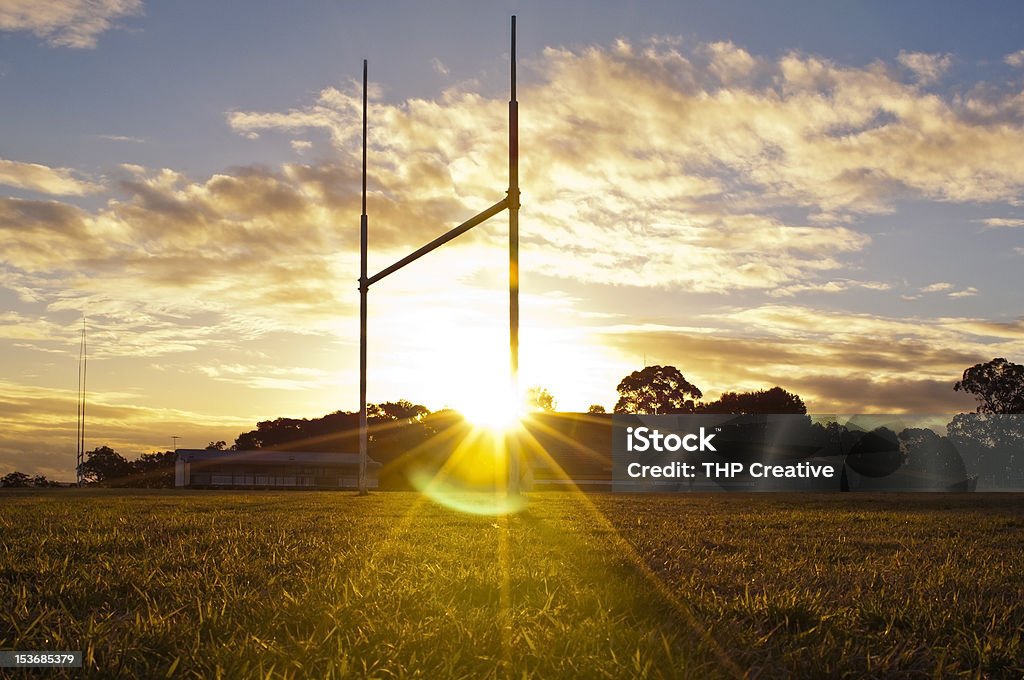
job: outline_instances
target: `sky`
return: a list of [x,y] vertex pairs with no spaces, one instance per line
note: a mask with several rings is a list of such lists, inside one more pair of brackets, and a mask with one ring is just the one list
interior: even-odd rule
[[[510,15],[517,14],[521,175],[521,385],[548,388],[561,411],[614,406],[619,379],[647,364],[674,365],[711,400],[726,391],[782,387],[801,396],[813,413],[954,413],[973,409],[974,401],[951,388],[966,367],[998,356],[1024,363],[1024,7],[1018,3],[888,2],[322,2],[144,2],[140,0],[0,0],[0,469],[73,479],[79,339],[84,314],[90,347],[86,448],[109,444],[125,456],[234,438],[263,420],[358,409],[358,257],[361,66],[369,60],[369,213],[371,274],[503,198],[506,190]],[[489,403],[508,372],[507,219],[504,213],[370,288],[369,401],[408,399],[434,409]]]

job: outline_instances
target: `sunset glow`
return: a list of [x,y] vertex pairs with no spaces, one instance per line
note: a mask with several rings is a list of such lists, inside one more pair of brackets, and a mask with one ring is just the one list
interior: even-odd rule
[[[370,61],[368,187],[370,271],[378,271],[503,197],[507,186],[508,16],[518,14],[522,210],[520,386],[549,389],[561,411],[612,410],[621,377],[648,364],[674,365],[711,400],[725,391],[784,387],[818,413],[954,413],[975,407],[953,384],[967,366],[996,357],[1023,361],[1024,165],[1024,43],[1011,27],[1024,20],[1020,7],[952,9],[939,17],[927,2],[863,8],[841,20],[823,8],[794,24],[792,8],[649,2],[642,10],[593,3],[545,8],[499,3],[469,15],[407,2],[387,11],[332,4],[297,11],[255,2],[241,25],[228,9],[136,3],[62,2],[0,11],[0,85],[5,91],[0,140],[0,468],[71,479],[74,459],[78,333],[86,316],[90,349],[87,448],[108,444],[130,458],[146,452],[226,440],[278,417],[310,418],[358,408],[358,268],[361,64]],[[498,217],[374,286],[369,296],[369,402],[407,399],[433,410],[452,407],[479,423],[511,413],[501,392],[508,368],[508,224]]]

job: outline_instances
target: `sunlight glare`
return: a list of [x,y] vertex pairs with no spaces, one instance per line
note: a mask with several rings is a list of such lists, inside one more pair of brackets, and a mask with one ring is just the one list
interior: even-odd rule
[[471,426],[496,434],[508,432],[517,428],[525,411],[523,399],[515,394],[510,381],[499,381],[505,384],[485,386],[468,394],[455,405],[455,409],[460,412]]

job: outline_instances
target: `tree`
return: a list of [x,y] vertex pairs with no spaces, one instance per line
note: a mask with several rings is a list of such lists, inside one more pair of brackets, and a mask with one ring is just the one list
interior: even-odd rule
[[947,426],[947,435],[963,457],[968,473],[979,476],[979,488],[998,488],[1004,485],[1008,479],[1024,474],[1024,456],[1019,452],[1024,451],[1024,419],[1016,415],[981,413],[956,414]]
[[1009,362],[1003,358],[995,358],[985,364],[980,363],[965,370],[961,380],[955,383],[954,390],[969,392],[980,402],[976,409],[978,413],[997,414],[1024,414],[1024,366]]
[[528,389],[526,395],[526,406],[530,411],[553,412],[555,409],[555,400],[552,394],[546,388],[539,386],[535,386]]
[[777,386],[770,389],[744,393],[730,392],[723,393],[718,400],[703,405],[699,408],[699,412],[715,414],[807,414],[806,406],[799,396]]
[[[174,468],[176,460],[176,453],[171,451],[143,454],[136,460],[132,462],[133,476],[132,485],[148,488],[169,488],[174,486]],[[222,446],[215,450],[223,450]],[[217,443],[224,445],[225,441]]]
[[607,412],[604,406],[599,404],[593,404],[588,407],[587,413],[592,414],[603,414]]
[[207,450],[211,450],[224,451],[227,446],[226,441],[220,440],[221,441],[211,442],[204,448]]
[[367,404],[367,419],[369,424],[375,424],[402,421],[408,423],[419,422],[431,412],[424,406],[403,399],[396,402],[385,402],[378,404]]
[[632,373],[621,380],[616,389],[620,395],[614,409],[614,413],[659,414],[693,413],[695,409],[694,400],[702,398],[702,392],[685,378],[678,369],[672,366],[653,365]]
[[82,465],[82,476],[87,482],[105,486],[115,486],[127,484],[133,469],[131,464],[119,454],[108,446],[101,446],[87,453],[87,458]]
[[948,437],[944,437],[927,428],[907,428],[899,433],[898,437],[905,456],[905,466],[908,476],[926,488],[942,488],[965,479],[967,475],[963,459],[955,446]]
[[8,474],[1,478],[0,479],[0,487],[7,488],[23,488],[32,486],[31,479],[28,474],[16,471]]
[[351,452],[358,449],[358,413],[337,411],[319,418],[309,419],[280,418],[270,421],[260,421],[256,430],[240,434],[236,439],[233,448],[237,450],[250,450],[264,448],[293,448],[311,450]]

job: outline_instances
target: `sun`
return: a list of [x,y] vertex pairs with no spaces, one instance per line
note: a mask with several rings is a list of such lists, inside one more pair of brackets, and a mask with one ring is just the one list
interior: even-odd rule
[[525,411],[522,399],[518,398],[510,384],[499,382],[497,385],[493,384],[469,391],[453,406],[473,427],[495,433],[502,433],[512,431],[518,427]]

